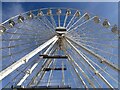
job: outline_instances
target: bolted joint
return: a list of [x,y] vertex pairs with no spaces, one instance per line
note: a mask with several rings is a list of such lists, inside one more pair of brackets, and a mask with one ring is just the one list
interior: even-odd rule
[[26,74],[31,74],[31,70],[29,68],[26,72]]
[[26,62],[29,60],[25,59],[23,61],[24,63],[28,63]]
[[101,60],[100,63],[103,63],[104,61],[105,60]]
[[98,76],[99,71],[97,70],[94,71],[96,76],[97,74]]

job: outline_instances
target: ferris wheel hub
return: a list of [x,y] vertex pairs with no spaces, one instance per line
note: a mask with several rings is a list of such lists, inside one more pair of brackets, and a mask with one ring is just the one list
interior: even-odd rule
[[65,34],[67,30],[66,29],[65,27],[56,27],[56,32],[59,34]]

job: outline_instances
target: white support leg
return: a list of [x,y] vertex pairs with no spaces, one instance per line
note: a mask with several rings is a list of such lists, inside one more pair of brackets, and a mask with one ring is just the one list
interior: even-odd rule
[[[37,66],[38,65],[40,61],[36,63],[35,63],[31,68],[27,70],[25,76],[21,79],[17,85],[18,86],[20,86],[30,75]],[[44,53],[45,54],[47,54],[57,41],[57,38],[49,47]]]
[[59,39],[57,38],[59,37],[55,36],[43,44],[41,45],[37,48],[32,51],[20,59],[18,60],[13,64],[7,68],[0,72],[0,80],[1,80],[12,72],[16,69],[23,64],[24,64],[29,61],[30,57],[31,58],[39,52],[45,48],[53,42],[54,41]]
[[95,74],[101,78],[111,89],[115,89],[114,88],[101,74],[102,73],[99,73],[96,69],[87,59],[82,53],[82,52],[77,49],[67,38],[66,40],[73,49],[82,57],[84,61],[88,64]]

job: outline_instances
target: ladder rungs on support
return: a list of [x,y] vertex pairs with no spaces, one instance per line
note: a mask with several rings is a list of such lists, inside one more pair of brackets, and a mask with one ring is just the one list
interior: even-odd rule
[[43,58],[52,58],[63,59],[67,59],[69,57],[65,56],[56,55],[52,56],[44,55],[39,55]]
[[47,71],[54,70],[66,70],[66,68],[44,68],[43,71]]

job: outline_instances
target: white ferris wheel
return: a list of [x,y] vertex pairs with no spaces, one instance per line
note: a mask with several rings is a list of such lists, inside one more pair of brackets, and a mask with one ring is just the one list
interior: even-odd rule
[[2,89],[10,88],[14,89],[15,88],[56,88],[68,89],[75,88],[109,88],[114,89],[119,86],[118,77],[118,72],[120,72],[120,68],[118,66],[118,45],[119,31],[117,25],[111,25],[108,19],[86,12],[77,9],[71,8],[40,8],[42,9],[33,10],[14,16],[4,22],[0,24],[0,41],[2,44],[0,50],[2,53],[1,57],[2,64],[2,68],[0,72],[0,78],[2,85]]

